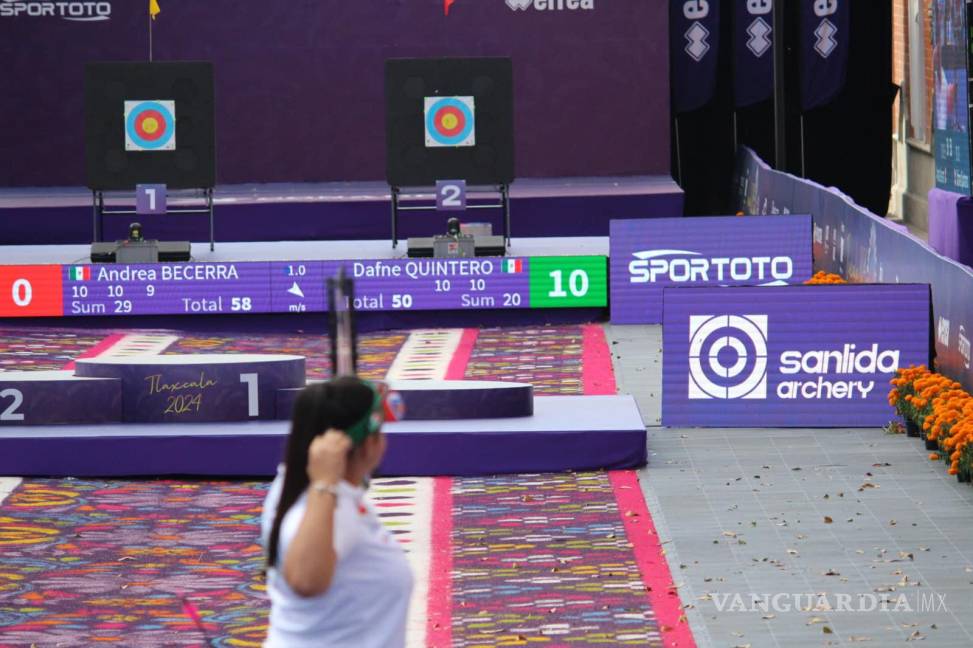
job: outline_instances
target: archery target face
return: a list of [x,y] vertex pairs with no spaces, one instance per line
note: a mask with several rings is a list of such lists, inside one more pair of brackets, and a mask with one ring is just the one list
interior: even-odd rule
[[176,122],[175,102],[171,100],[139,100],[139,101],[124,101],[125,151],[170,151],[176,148],[175,126]]
[[456,97],[428,97],[424,98],[425,143],[426,147],[468,147],[475,146],[475,111],[474,96],[458,96]]

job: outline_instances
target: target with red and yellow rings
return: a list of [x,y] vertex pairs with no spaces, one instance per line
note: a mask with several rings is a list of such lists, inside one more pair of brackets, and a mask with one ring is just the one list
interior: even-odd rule
[[426,97],[424,108],[425,134],[425,143],[427,147],[464,147],[475,146],[475,105],[473,96],[458,96],[454,97]]
[[130,151],[149,151],[174,150],[176,146],[175,129],[175,102],[171,100],[124,101],[125,141],[125,150]]

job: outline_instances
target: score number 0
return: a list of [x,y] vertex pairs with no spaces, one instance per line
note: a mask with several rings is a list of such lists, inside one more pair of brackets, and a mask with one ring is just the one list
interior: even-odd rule
[[12,284],[12,292],[11,296],[14,304],[19,307],[26,307],[30,305],[33,297],[33,291],[31,283],[26,278],[18,278]]

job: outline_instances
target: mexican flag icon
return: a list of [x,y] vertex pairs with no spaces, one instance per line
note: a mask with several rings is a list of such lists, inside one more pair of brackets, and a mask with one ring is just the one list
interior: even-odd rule
[[69,269],[69,279],[75,281],[83,281],[90,280],[91,276],[91,269],[87,266],[74,266]]
[[502,262],[502,269],[504,273],[518,273],[523,272],[523,259],[504,259]]

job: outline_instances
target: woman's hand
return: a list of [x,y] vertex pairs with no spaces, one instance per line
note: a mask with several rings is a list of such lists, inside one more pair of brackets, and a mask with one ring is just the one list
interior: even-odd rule
[[334,429],[329,429],[325,434],[317,437],[313,440],[309,448],[307,470],[310,482],[322,481],[331,484],[337,484],[344,476],[348,454],[352,446],[352,439],[342,432]]

